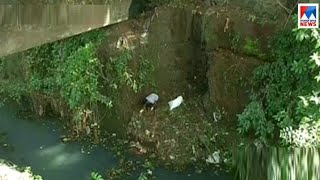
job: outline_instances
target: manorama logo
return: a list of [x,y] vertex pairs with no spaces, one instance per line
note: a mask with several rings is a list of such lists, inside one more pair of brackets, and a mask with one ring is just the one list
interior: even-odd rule
[[298,6],[298,28],[319,28],[319,4],[317,3],[299,3]]

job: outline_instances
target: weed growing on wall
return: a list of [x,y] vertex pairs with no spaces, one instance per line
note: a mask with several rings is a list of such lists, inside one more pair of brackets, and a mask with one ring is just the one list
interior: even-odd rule
[[[133,52],[130,50],[122,50],[114,56],[110,58],[110,63],[106,66],[108,74],[111,76],[109,86],[116,91],[114,93],[118,92],[119,88],[126,86],[128,86],[136,93],[141,91],[143,87],[150,86],[154,86],[154,81],[151,75],[155,71],[154,62],[149,57],[143,54],[137,58],[133,59]],[[138,61],[137,65],[139,65],[137,69],[130,68],[130,62],[132,65],[133,61]]]
[[117,91],[122,86],[126,85],[130,86],[133,90],[137,90],[137,86],[136,81],[133,77],[133,73],[129,67],[128,66],[129,63],[132,59],[132,55],[130,50],[123,50],[114,57],[110,57],[110,62],[107,67],[107,70],[111,77],[110,87]]
[[250,56],[255,56],[261,58],[262,60],[265,56],[262,52],[261,50],[260,43],[258,39],[253,40],[249,38],[246,38],[245,40],[245,44],[243,48],[244,53]]
[[[156,84],[152,75],[155,70],[155,57],[149,55],[143,54],[141,56],[140,54],[139,60],[138,77],[138,88],[139,92],[142,88],[146,87],[150,87],[155,90],[157,88],[156,85]],[[153,51],[152,55],[154,53]]]
[[239,52],[241,49],[241,36],[240,32],[233,32],[235,33],[230,33],[229,36],[231,40],[231,50],[235,52]]

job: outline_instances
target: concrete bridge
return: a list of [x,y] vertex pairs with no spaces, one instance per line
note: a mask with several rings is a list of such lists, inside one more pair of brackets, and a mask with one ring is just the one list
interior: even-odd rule
[[29,49],[36,46],[68,37],[88,31],[121,22],[127,20],[132,12],[132,6],[138,6],[133,4],[133,0],[110,0],[103,5],[82,5],[52,4],[34,4],[30,3],[24,4],[18,4],[0,5],[0,57]]

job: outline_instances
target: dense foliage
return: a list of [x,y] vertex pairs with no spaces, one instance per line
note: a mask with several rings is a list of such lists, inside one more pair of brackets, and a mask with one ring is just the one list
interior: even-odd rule
[[[72,117],[77,123],[84,118],[84,112],[88,110],[92,110],[93,106],[99,103],[110,106],[110,100],[105,96],[100,93],[101,87],[98,82],[100,75],[98,70],[101,64],[97,57],[96,51],[97,47],[106,35],[104,31],[95,31],[88,33],[65,40],[47,44],[31,49],[26,52],[26,60],[30,69],[30,76],[28,86],[26,87],[29,94],[43,94],[47,97],[51,97],[62,98],[72,113]],[[24,96],[28,94],[20,94]]]
[[[134,55],[133,51],[125,48],[115,51],[112,55],[108,55],[101,45],[102,40],[106,38],[106,32],[102,30],[96,30],[59,41],[43,45],[29,50],[23,53],[22,59],[18,64],[23,64],[23,72],[19,74],[22,78],[15,77],[1,80],[0,85],[0,95],[2,95],[2,102],[11,99],[20,102],[24,98],[32,101],[33,108],[39,115],[43,115],[47,109],[62,116],[68,114],[68,119],[72,119],[75,124],[84,127],[84,124],[93,124],[100,120],[98,109],[108,109],[113,106],[118,97],[120,90],[124,87],[129,87],[136,93],[142,90],[143,87],[154,85],[151,74],[154,70],[154,66],[149,56],[142,53],[139,57],[136,57],[137,62],[133,62]],[[6,60],[1,60],[0,69]],[[101,52],[101,58],[98,58],[98,52]]]
[[320,78],[319,73],[320,59],[319,55],[320,47],[320,42],[319,29],[301,29],[295,28],[292,32],[288,31],[280,33],[271,44],[272,49],[269,58],[272,59],[272,63],[268,63],[257,68],[252,79],[253,90],[250,103],[246,107],[243,113],[239,115],[239,132],[246,133],[252,131],[264,142],[273,137],[278,138],[280,137],[283,143],[287,145],[302,146],[319,145],[319,128],[320,122],[319,99],[318,95]]

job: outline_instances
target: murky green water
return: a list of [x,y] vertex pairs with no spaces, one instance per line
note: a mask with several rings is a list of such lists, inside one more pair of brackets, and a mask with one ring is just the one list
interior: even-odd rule
[[[63,135],[63,130],[57,122],[48,119],[44,121],[36,120],[28,120],[16,117],[16,109],[13,107],[6,106],[1,108],[0,109],[0,158],[8,160],[20,166],[31,166],[35,174],[39,174],[46,180],[68,180],[72,179],[83,180],[89,180],[91,171],[95,171],[101,173],[101,174],[110,168],[116,166],[118,162],[112,153],[101,147],[96,147],[88,151],[82,148],[81,144],[73,143],[66,144],[60,141],[60,136]],[[224,176],[217,176],[213,174],[199,174],[177,173],[161,169],[159,169],[155,172],[158,179],[171,180],[169,179],[175,180],[179,179],[183,180],[188,179],[203,180],[207,179],[214,180],[227,180],[232,178]],[[136,174],[134,177],[130,177],[129,179],[137,179]],[[3,146],[4,141],[7,145]]]

